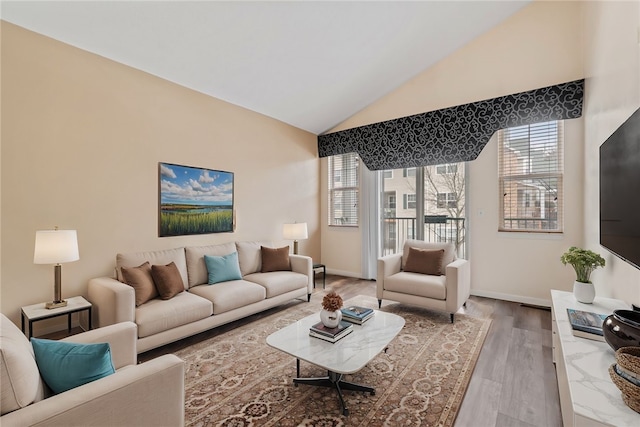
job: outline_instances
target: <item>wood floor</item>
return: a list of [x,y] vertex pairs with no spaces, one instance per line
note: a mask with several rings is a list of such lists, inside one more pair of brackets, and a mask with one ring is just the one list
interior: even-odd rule
[[[461,312],[481,318],[491,318],[492,322],[455,423],[455,427],[517,427],[540,426],[549,427],[562,426],[555,370],[552,360],[551,319],[550,311],[509,302],[472,296]],[[166,353],[170,353],[239,326],[253,321],[297,303],[293,302],[180,341],[139,355],[141,362]],[[375,296],[375,282],[337,276],[326,275],[326,291],[334,289],[345,299],[361,295]],[[320,274],[315,293],[323,293]]]

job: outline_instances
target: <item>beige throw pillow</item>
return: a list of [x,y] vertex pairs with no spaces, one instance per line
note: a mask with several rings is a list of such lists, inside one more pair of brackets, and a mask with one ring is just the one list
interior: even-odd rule
[[289,245],[281,248],[272,248],[261,246],[261,272],[286,271],[290,271],[291,269],[289,255]]
[[135,305],[139,306],[152,299],[158,296],[158,293],[151,274],[151,266],[149,262],[146,262],[137,267],[121,267],[122,275],[125,282],[126,283],[134,288],[135,294]]
[[409,252],[404,270],[404,271],[432,275],[442,275],[441,266],[444,253],[444,249],[435,250],[423,249],[418,249],[409,247]]
[[170,299],[180,293],[184,291],[184,283],[177,267],[174,262],[172,262],[166,265],[153,265],[151,268],[151,273],[161,299],[166,300]]

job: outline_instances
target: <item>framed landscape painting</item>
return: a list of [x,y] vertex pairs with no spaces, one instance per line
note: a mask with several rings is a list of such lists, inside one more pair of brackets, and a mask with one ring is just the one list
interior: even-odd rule
[[159,162],[159,237],[227,232],[233,232],[234,186],[234,176],[232,172],[221,171]]

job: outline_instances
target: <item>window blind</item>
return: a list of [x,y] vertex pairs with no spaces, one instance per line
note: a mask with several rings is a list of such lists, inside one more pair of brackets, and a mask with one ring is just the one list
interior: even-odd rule
[[328,186],[329,200],[328,225],[333,226],[357,226],[359,223],[358,207],[359,189],[359,161],[357,153],[348,153],[329,157],[328,170]]
[[563,121],[552,121],[509,128],[498,132],[499,149],[498,160],[500,214],[499,231],[552,232],[562,232],[563,222]]

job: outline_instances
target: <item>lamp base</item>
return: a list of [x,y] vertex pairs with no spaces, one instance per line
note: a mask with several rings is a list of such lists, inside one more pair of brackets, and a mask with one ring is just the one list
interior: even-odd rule
[[67,306],[67,301],[65,300],[63,300],[58,302],[54,301],[45,303],[45,308],[47,309],[51,309],[63,307]]

